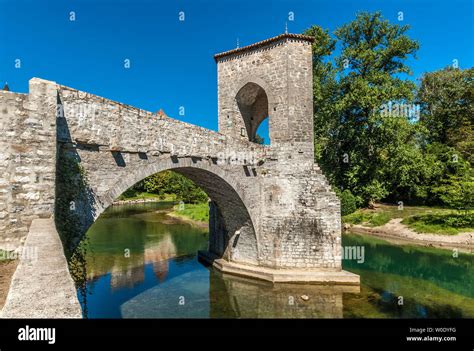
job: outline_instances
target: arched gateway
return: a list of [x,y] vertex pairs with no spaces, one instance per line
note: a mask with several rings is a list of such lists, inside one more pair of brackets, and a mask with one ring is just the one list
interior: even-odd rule
[[[0,93],[0,101],[3,112],[17,119],[9,125],[2,125],[2,130],[12,129],[15,133],[2,137],[1,143],[9,145],[1,154],[9,162],[2,170],[10,179],[21,179],[24,183],[21,187],[9,190],[5,197],[10,209],[22,207],[22,211],[8,211],[0,220],[4,230],[2,240],[21,241],[33,218],[55,215],[58,230],[72,232],[71,243],[77,242],[99,215],[126,189],[149,175],[165,170],[173,170],[186,176],[203,188],[210,197],[210,237],[209,250],[199,255],[224,272],[279,282],[305,282],[359,284],[359,276],[341,270],[341,230],[339,201],[313,159],[312,37],[293,34],[284,34],[254,44],[215,55],[218,72],[218,133],[161,115],[155,114],[40,79],[31,79],[29,94]],[[254,142],[257,128],[265,118],[269,118],[270,145],[259,145]],[[34,175],[21,178],[20,171]]]

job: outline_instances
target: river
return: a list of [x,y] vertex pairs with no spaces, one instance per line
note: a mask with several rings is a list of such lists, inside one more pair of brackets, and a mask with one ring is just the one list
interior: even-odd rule
[[206,230],[167,216],[166,211],[172,205],[165,203],[140,204],[113,206],[103,213],[86,234],[82,244],[85,249],[84,271],[87,277],[77,292],[86,318],[375,318],[474,318],[474,270],[472,254],[461,253],[455,258],[452,251],[420,247],[394,245],[384,241],[356,234],[343,234],[343,247],[363,248],[363,260],[344,258],[343,268],[361,276],[361,288],[354,287],[329,287],[314,285],[288,284],[276,285],[222,274],[198,262],[196,252],[207,248],[208,234]]

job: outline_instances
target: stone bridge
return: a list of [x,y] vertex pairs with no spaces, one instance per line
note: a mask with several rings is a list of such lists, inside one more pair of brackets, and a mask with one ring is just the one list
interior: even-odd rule
[[[66,250],[72,250],[93,222],[126,189],[148,176],[164,170],[172,170],[186,176],[206,191],[210,198],[209,249],[202,257],[224,272],[279,282],[305,282],[359,284],[358,276],[341,270],[341,230],[339,201],[313,159],[312,37],[293,34],[283,34],[254,44],[215,55],[218,73],[218,132],[209,130],[173,119],[162,113],[153,113],[37,78],[30,79],[29,94],[0,91],[0,242],[4,247],[15,248],[23,243],[33,218],[54,218]],[[254,142],[257,128],[265,118],[269,119],[270,145],[261,145]]]

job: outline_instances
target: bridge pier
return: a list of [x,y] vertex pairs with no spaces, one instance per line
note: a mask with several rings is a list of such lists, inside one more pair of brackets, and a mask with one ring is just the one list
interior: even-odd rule
[[360,279],[358,275],[344,270],[322,269],[280,269],[242,264],[219,258],[208,251],[199,251],[199,259],[206,264],[212,265],[216,269],[223,273],[275,283],[291,283],[329,285],[356,286],[360,286]]

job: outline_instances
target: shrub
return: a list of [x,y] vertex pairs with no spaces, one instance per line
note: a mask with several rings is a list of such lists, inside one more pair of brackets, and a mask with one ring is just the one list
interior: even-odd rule
[[469,174],[461,176],[451,176],[440,185],[434,188],[433,192],[438,195],[444,204],[459,211],[468,211],[474,207],[474,177]]
[[341,206],[341,215],[344,216],[348,215],[356,211],[357,210],[357,206],[356,197],[349,191],[351,190],[346,189],[340,194]]
[[449,215],[441,214],[434,214],[414,216],[410,218],[405,222],[409,223],[422,222],[429,225],[437,225],[445,227],[463,228],[467,228],[474,227],[474,215],[471,213],[467,214],[447,214]]

